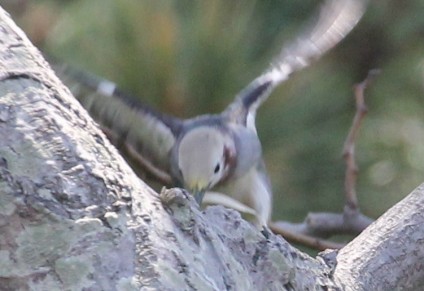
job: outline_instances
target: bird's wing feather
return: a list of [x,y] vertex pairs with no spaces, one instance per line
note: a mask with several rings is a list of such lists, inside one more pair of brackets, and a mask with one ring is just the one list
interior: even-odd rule
[[264,102],[276,86],[288,79],[291,74],[307,66],[337,44],[353,29],[364,13],[366,4],[366,0],[327,0],[320,9],[317,19],[313,24],[309,24],[304,32],[293,42],[283,48],[280,54],[268,70],[254,80],[238,94],[233,102],[227,108],[224,112],[224,116],[231,121],[244,125],[255,130],[255,117],[257,108]]
[[[80,84],[78,92],[74,90],[74,94],[83,106],[89,111],[92,116],[102,127],[114,144],[118,147],[126,147],[126,154],[130,154],[132,159],[137,159],[138,163],[142,162],[147,169],[154,177],[161,173],[165,175],[170,173],[169,156],[170,151],[182,127],[182,120],[168,115],[163,114],[136,100],[136,98],[127,94],[122,91],[112,82],[105,80],[87,72],[67,66],[65,66],[58,74],[72,79]],[[169,177],[159,177],[159,180],[169,180]],[[89,89],[96,92],[91,94],[85,89]],[[81,88],[82,85],[87,88]]]

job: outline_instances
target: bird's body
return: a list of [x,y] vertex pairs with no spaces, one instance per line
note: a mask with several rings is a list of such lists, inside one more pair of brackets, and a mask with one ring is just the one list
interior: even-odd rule
[[184,120],[160,113],[139,102],[133,97],[123,93],[112,83],[94,76],[70,70],[68,74],[81,83],[96,90],[98,94],[85,96],[79,99],[84,106],[102,126],[118,147],[124,147],[131,157],[135,157],[146,171],[163,180],[185,188],[193,193],[200,203],[204,194],[219,192],[233,199],[229,202],[221,197],[217,202],[253,214],[256,225],[263,226],[270,220],[272,195],[269,181],[262,158],[261,144],[257,135],[255,123],[256,111],[276,86],[287,79],[294,72],[300,70],[319,57],[340,41],[356,24],[362,15],[364,8],[364,2],[356,0],[328,0],[322,8],[316,24],[294,42],[285,46],[273,65],[238,94],[235,99],[221,114],[201,116]]
[[261,143],[255,131],[245,126],[238,124],[219,115],[215,116],[208,115],[186,121],[185,126],[188,130],[183,130],[177,140],[176,145],[171,151],[171,172],[176,182],[192,191],[197,195],[202,195],[202,191],[206,191],[206,202],[208,198],[208,190],[223,193],[251,208],[257,212],[255,224],[260,225],[266,225],[271,215],[271,201],[272,197],[271,186],[267,177],[262,156]]
[[149,171],[153,168],[170,175],[171,185],[183,187],[192,192],[198,202],[202,202],[204,194],[206,204],[216,204],[208,197],[219,193],[234,199],[225,205],[238,209],[235,203],[239,202],[254,212],[251,219],[254,224],[260,226],[266,225],[271,215],[271,202],[272,198],[271,185],[265,170],[261,145],[251,116],[250,105],[240,102],[240,98],[236,98],[236,103],[232,103],[220,114],[207,114],[183,120],[157,112],[128,95],[123,93],[108,81],[97,78],[96,76],[67,68],[69,75],[90,87],[97,88],[98,94],[85,95],[78,99],[97,121],[102,124],[112,141],[121,148],[125,148],[124,155],[128,158],[141,157],[138,161],[150,163],[144,170]]

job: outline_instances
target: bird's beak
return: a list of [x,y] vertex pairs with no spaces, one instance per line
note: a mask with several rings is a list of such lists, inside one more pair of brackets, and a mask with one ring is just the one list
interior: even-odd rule
[[204,197],[206,190],[206,185],[204,185],[205,183],[198,182],[196,183],[191,184],[193,185],[188,185],[190,190],[199,206],[201,206],[202,201]]
[[193,191],[193,194],[195,199],[199,206],[201,206],[202,202],[203,199],[205,194],[205,190],[196,190],[198,191]]

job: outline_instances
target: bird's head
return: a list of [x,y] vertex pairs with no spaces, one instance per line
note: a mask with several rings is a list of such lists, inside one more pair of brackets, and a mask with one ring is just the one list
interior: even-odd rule
[[180,179],[186,189],[191,191],[200,205],[203,198],[204,193],[226,178],[229,174],[234,166],[235,158],[235,147],[234,142],[230,135],[216,128],[208,126],[202,126],[189,131],[184,135],[179,144],[177,151],[177,162]]

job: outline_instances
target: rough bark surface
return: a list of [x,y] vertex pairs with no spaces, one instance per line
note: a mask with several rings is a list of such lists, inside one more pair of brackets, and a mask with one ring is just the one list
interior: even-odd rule
[[[121,290],[131,286],[135,267],[134,258],[136,253],[134,233],[128,229],[129,216],[127,210],[119,211],[120,207],[130,207],[127,202],[131,196],[131,175],[129,170],[121,167],[122,163],[110,161],[107,157],[113,150],[102,135],[96,135],[97,129],[59,81],[52,73],[38,51],[29,42],[23,33],[15,26],[4,12],[0,11],[0,245],[0,290],[81,290],[88,287],[94,290],[107,290],[109,286],[121,286]],[[134,178],[134,185],[141,184]]]
[[424,183],[403,200],[391,208],[374,223],[366,229],[354,240],[340,251],[337,257],[337,266],[334,273],[335,281],[348,290],[352,285],[357,290],[424,290]]
[[424,188],[420,188],[378,221],[339,253],[329,252],[314,259],[293,248],[280,237],[270,234],[269,239],[242,219],[237,212],[217,206],[200,211],[191,197],[181,190],[163,191],[160,196],[138,179],[82,108],[52,72],[42,57],[4,11],[0,10],[0,290],[303,290],[323,290],[343,288],[347,290],[391,290],[384,287],[393,286],[413,289],[423,283],[423,216],[422,211]]

